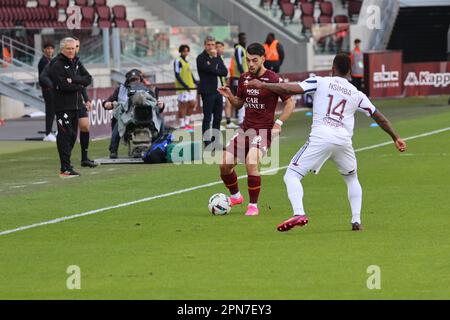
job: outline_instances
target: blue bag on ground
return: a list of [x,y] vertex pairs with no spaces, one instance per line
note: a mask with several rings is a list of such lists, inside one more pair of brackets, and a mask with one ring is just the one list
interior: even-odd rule
[[142,158],[145,163],[150,163],[154,164],[157,163],[167,163],[167,146],[172,143],[173,139],[173,135],[170,133],[166,133],[160,137],[155,140],[149,149],[144,153]]

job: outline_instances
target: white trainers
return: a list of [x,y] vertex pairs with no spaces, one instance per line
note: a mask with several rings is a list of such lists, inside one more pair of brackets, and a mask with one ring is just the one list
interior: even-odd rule
[[232,122],[226,125],[227,130],[228,129],[236,129],[240,128],[240,126]]
[[44,137],[43,141],[48,142],[56,142],[56,137],[51,133],[49,134],[48,135]]

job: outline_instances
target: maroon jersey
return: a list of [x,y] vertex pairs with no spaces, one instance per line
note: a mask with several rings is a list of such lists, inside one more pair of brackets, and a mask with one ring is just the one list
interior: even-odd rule
[[277,105],[279,97],[284,101],[290,98],[290,96],[281,96],[268,90],[262,89],[250,89],[245,86],[245,83],[253,79],[257,79],[263,82],[272,83],[278,83],[283,81],[278,74],[268,69],[261,77],[256,77],[249,72],[245,73],[240,77],[238,86],[237,97],[244,100],[245,116],[243,127],[244,130],[253,129],[273,129],[275,112]]

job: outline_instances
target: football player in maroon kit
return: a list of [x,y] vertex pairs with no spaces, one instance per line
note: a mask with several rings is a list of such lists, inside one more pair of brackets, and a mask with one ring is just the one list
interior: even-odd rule
[[[245,107],[245,116],[244,123],[227,145],[224,151],[220,171],[222,180],[231,193],[230,202],[232,206],[244,203],[244,199],[239,190],[237,175],[235,169],[238,161],[245,162],[248,178],[248,189],[250,200],[247,209],[246,216],[254,216],[259,214],[257,203],[261,187],[261,178],[259,170],[260,159],[265,155],[270,147],[272,138],[280,134],[282,125],[291,115],[295,107],[295,102],[290,96],[276,94],[268,90],[252,89],[246,87],[247,83],[253,79],[257,79],[263,82],[274,83],[282,82],[280,76],[274,72],[264,67],[264,59],[265,49],[260,43],[254,43],[247,47],[247,60],[249,72],[242,74],[239,80],[237,95],[234,97],[229,87],[222,87],[217,90],[230,101],[233,106],[238,109]],[[280,117],[275,122],[275,111],[280,97],[284,104],[284,109]]]

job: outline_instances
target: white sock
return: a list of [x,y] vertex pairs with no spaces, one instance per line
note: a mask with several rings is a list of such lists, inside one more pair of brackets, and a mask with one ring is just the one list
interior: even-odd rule
[[181,128],[185,127],[185,119],[184,118],[180,118],[179,120],[180,122],[180,126]]
[[245,109],[243,106],[242,108],[238,110],[238,123],[241,124],[244,122],[245,113]]
[[347,176],[343,176],[344,179],[347,185],[348,191],[348,197],[350,204],[352,212],[352,223],[356,222],[361,224],[361,217],[362,195],[362,189],[358,179],[357,174]]
[[257,208],[257,203],[249,203],[249,205],[254,207]]
[[232,198],[235,199],[239,199],[241,196],[241,194],[239,190],[236,194],[231,195]]
[[303,197],[304,193],[301,181],[303,177],[299,174],[292,170],[288,169],[284,177],[284,181],[286,185],[288,196],[290,200],[293,210],[294,215],[305,215],[303,204]]
[[191,117],[190,116],[186,116],[185,119],[185,124],[188,125],[190,124],[190,121]]

